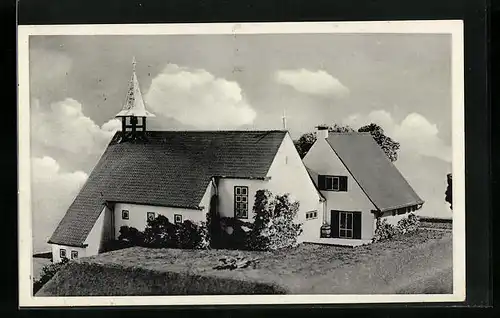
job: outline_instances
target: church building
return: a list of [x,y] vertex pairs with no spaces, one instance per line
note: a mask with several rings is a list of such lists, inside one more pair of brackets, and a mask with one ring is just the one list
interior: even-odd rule
[[136,74],[135,61],[123,109],[115,115],[122,120],[122,129],[115,134],[85,183],[48,241],[52,246],[53,261],[57,262],[64,258],[73,259],[102,253],[107,242],[118,238],[120,226],[131,226],[143,231],[148,220],[162,214],[172,222],[180,223],[187,219],[196,222],[205,221],[212,199],[217,198],[215,211],[222,217],[232,217],[252,222],[253,216],[252,210],[256,191],[267,188],[274,194],[289,194],[292,199],[301,202],[296,221],[302,223],[303,232],[298,241],[353,246],[369,243],[373,237],[377,218],[382,217],[394,221],[421,208],[423,202],[383,152],[370,135],[357,133],[335,134],[319,126],[317,141],[302,161],[287,130],[169,131],[152,131],[147,129],[147,120],[156,117],[146,109]]

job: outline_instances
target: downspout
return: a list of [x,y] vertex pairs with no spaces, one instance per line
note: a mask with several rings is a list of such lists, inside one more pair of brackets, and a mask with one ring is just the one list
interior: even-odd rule
[[323,213],[323,225],[326,225],[327,223],[327,207],[326,200],[324,200],[322,201]]
[[210,202],[210,208],[208,213],[210,214],[210,220],[211,220],[209,228],[211,240],[210,242],[210,246],[213,247],[217,245],[220,238],[217,233],[219,233],[220,229],[220,222],[217,226],[217,230],[215,230],[214,221],[215,215],[218,221],[220,217],[219,212],[219,204],[218,189],[218,185],[219,177],[212,177],[211,182],[214,188],[215,192],[211,197]]

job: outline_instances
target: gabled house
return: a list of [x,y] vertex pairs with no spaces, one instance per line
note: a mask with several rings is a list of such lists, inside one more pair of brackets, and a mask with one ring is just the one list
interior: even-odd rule
[[58,262],[64,257],[71,259],[101,253],[106,242],[118,238],[120,227],[125,225],[144,230],[148,220],[160,214],[165,216],[172,222],[182,222],[187,219],[197,222],[205,221],[213,196],[217,198],[217,213],[222,217],[232,217],[252,221],[253,217],[252,209],[256,190],[267,189],[276,194],[289,193],[293,199],[300,201],[300,210],[297,216],[299,222],[303,223],[303,232],[298,241],[313,241],[319,238],[324,200],[307,171],[287,131],[274,130],[268,131],[147,131],[146,119],[155,116],[146,110],[134,69],[130,82],[125,105],[117,115],[122,121],[122,130],[116,133],[87,180],[48,241],[52,246],[53,261]]
[[317,126],[317,140],[303,159],[305,165],[312,179],[325,200],[322,223],[322,236],[335,239],[338,244],[357,245],[362,242],[369,242],[374,236],[377,218],[385,218],[389,223],[394,224],[407,215],[421,208],[424,202],[416,193],[369,133],[350,132],[346,133],[330,133],[327,126]]

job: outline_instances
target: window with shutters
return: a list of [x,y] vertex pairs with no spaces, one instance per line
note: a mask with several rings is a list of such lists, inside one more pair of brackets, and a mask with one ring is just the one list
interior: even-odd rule
[[66,249],[60,249],[60,258],[66,258]]
[[248,187],[246,186],[235,186],[234,189],[234,209],[235,217],[238,218],[243,219],[247,219],[248,217]]
[[347,191],[347,176],[322,175],[319,175],[318,179],[318,183],[320,190],[343,192]]
[[73,251],[75,250],[71,251],[71,259],[77,259],[78,257],[78,251]]

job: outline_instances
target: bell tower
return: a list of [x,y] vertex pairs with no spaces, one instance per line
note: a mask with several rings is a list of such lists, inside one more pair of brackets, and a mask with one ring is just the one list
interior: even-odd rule
[[121,118],[122,124],[122,140],[131,139],[135,139],[138,137],[144,137],[146,130],[146,119],[149,117],[154,117],[156,116],[145,109],[145,105],[139,85],[139,83],[136,74],[136,61],[134,56],[132,63],[132,75],[129,83],[125,102],[121,111],[115,115],[115,118]]

